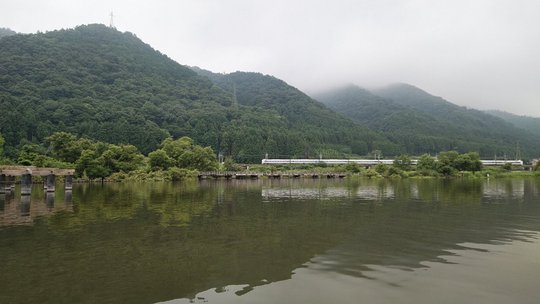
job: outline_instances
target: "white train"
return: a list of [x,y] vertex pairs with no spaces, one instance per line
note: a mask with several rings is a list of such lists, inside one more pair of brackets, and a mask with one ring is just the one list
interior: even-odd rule
[[509,163],[514,166],[523,166],[523,161],[521,160],[481,160],[482,164],[485,166],[501,166],[507,163]]
[[[360,165],[369,166],[380,164],[384,164],[391,165],[395,162],[391,159],[378,160],[364,159],[262,159],[262,164],[305,164],[319,164],[323,163],[333,165],[355,163]],[[516,166],[522,166],[524,161],[518,160],[480,160],[484,166],[501,166],[507,163]],[[411,160],[411,164],[415,166],[418,162],[418,160]]]
[[384,164],[393,164],[393,160],[379,160],[357,159],[263,159],[261,164],[318,164],[322,163],[334,165],[341,164],[355,163],[357,164],[369,166],[369,165]]

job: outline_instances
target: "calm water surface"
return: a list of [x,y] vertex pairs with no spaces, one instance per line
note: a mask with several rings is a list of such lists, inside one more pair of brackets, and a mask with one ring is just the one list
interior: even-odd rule
[[44,194],[40,187],[35,186],[31,197],[21,199],[17,188],[13,194],[0,195],[0,303],[375,303],[540,303],[540,179],[510,179],[483,181],[442,180],[299,180],[215,181],[184,183],[151,183],[91,185],[77,185],[71,193]]

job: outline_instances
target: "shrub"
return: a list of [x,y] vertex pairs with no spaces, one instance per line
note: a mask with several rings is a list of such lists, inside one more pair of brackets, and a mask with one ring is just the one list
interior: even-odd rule
[[377,164],[374,168],[374,169],[377,173],[382,175],[385,174],[388,169],[388,165],[380,163],[381,164]]
[[172,166],[174,162],[167,154],[164,149],[159,149],[157,150],[152,152],[148,154],[149,162],[152,169],[153,170],[157,170],[161,169],[165,170]]
[[437,167],[437,172],[445,176],[450,176],[455,174],[456,170],[452,167],[448,165],[441,165]]
[[227,157],[224,162],[223,165],[223,170],[226,171],[240,171],[241,169],[241,167],[236,164],[231,157]]
[[394,161],[394,167],[396,167],[401,170],[410,170],[412,162],[410,157],[407,155],[399,155]]
[[369,178],[380,177],[382,176],[378,173],[378,172],[371,168],[369,168],[369,169],[365,171],[364,175]]
[[427,154],[423,154],[418,160],[417,167],[417,169],[422,170],[436,170],[436,159]]
[[507,171],[511,171],[512,169],[512,164],[510,163],[506,163],[502,166],[502,170],[503,169]]
[[359,164],[353,163],[348,163],[345,167],[345,169],[347,172],[358,173],[362,172],[362,168],[363,169]]
[[197,175],[197,171],[187,169],[183,168],[173,167],[168,170],[170,174],[170,177],[172,181],[176,181],[183,180],[187,178],[196,176]]
[[404,171],[399,168],[395,166],[391,166],[387,169],[386,174],[388,176],[393,177],[397,177],[402,175],[403,172]]

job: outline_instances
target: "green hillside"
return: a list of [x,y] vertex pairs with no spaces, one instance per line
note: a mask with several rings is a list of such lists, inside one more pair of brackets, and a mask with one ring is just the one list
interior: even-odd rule
[[490,111],[486,111],[487,113],[501,118],[517,127],[531,132],[537,135],[537,137],[540,137],[540,118],[534,117],[517,115],[502,111],[492,110]]
[[214,88],[210,82],[155,51],[132,34],[119,32],[101,25],[79,26],[73,30],[64,30],[38,34],[9,36],[3,39],[0,44],[0,106],[7,110],[0,122],[0,129],[6,140],[7,148],[13,148],[26,141],[39,141],[56,131],[65,131],[112,143],[132,143],[145,152],[151,151],[168,135],[180,136],[191,131],[188,119],[182,117],[188,110],[213,109],[231,101],[223,91]]
[[400,84],[369,92],[357,87],[351,86],[323,94],[315,97],[333,109],[359,122],[364,123],[375,130],[383,132],[392,140],[406,148],[407,153],[415,154],[426,153],[436,153],[446,150],[457,150],[462,152],[477,151],[484,157],[508,155],[514,156],[517,150],[524,156],[535,156],[540,146],[540,141],[533,134],[519,129],[497,117],[475,110],[457,106],[439,97],[433,96],[415,87],[404,84]]
[[0,132],[5,139],[5,154],[15,160],[21,146],[29,142],[40,143],[48,136],[57,131],[63,131],[115,144],[128,143],[135,145],[144,153],[155,150],[165,137],[190,136],[198,144],[211,147],[217,152],[235,157],[238,162],[257,162],[266,153],[275,156],[314,156],[320,153],[351,153],[364,154],[381,147],[394,147],[387,139],[365,128],[358,127],[283,82],[271,77],[253,74],[255,82],[250,86],[249,79],[237,78],[237,99],[231,90],[214,85],[210,80],[179,64],[158,52],[131,33],[123,33],[102,25],[86,25],[73,29],[26,35],[5,36],[0,42]]
[[371,128],[384,133],[392,140],[400,144],[404,149],[406,153],[417,155],[424,153],[436,153],[447,150],[452,149],[459,138],[455,139],[451,138],[452,133],[447,126],[435,120],[430,116],[415,110],[409,107],[400,105],[391,100],[382,98],[356,86],[351,86],[318,95],[316,99],[320,100],[336,111],[343,114],[356,121],[364,123]]
[[[233,94],[235,103],[259,109],[270,109],[277,112],[280,119],[287,121],[287,128],[296,132],[301,140],[300,146],[305,148],[294,153],[309,156],[317,156],[319,152],[329,157],[342,157],[339,152],[363,155],[375,149],[382,149],[394,154],[399,153],[401,148],[362,125],[355,123],[343,116],[338,115],[323,104],[311,98],[297,89],[274,77],[258,73],[238,72],[227,74],[217,74],[197,68],[192,68],[201,75],[209,78],[219,87]],[[308,142],[332,143],[336,141],[349,143],[349,147],[343,147],[327,145],[329,149],[320,149],[316,151],[309,147]]]

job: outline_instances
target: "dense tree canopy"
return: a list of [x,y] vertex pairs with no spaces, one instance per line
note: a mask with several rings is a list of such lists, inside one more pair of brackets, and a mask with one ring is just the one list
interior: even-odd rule
[[[207,78],[159,53],[130,33],[122,33],[102,25],[87,25],[73,29],[26,35],[16,35],[2,38],[0,45],[0,107],[5,110],[0,119],[0,129],[6,140],[6,154],[12,158],[16,157],[20,148],[27,142],[40,143],[55,132],[66,132],[78,136],[119,145],[132,144],[145,154],[157,149],[162,141],[170,136],[177,138],[188,136],[198,144],[211,147],[216,152],[243,162],[258,162],[267,153],[276,157],[312,156],[324,151],[343,154],[350,153],[364,154],[374,148],[398,149],[382,136],[366,128],[360,127],[277,79],[252,73],[238,73],[228,77],[234,80],[236,89],[215,84]],[[82,147],[73,147],[65,151],[66,155],[57,155],[59,159],[71,162]],[[53,149],[64,151],[64,147],[55,145],[70,145],[73,139],[65,138],[65,144],[60,139],[50,138],[54,142]]]
[[140,170],[146,172],[172,170],[171,172],[177,172],[181,169],[201,171],[216,170],[219,166],[214,151],[209,147],[203,147],[195,144],[191,138],[185,137],[175,140],[167,138],[160,144],[160,148],[151,152],[147,158],[134,146],[129,144],[111,144],[82,137],[78,137],[72,134],[64,132],[57,132],[49,136],[43,144],[38,144],[27,142],[20,148],[16,163],[41,167],[75,168],[76,176],[81,177],[85,176],[91,179],[105,178],[115,173],[128,173]]
[[[266,154],[275,158],[310,157],[340,158],[380,151],[389,157],[405,153],[415,155],[450,150],[462,152],[479,151],[484,158],[496,155],[513,155],[518,144],[524,156],[533,156],[540,148],[539,139],[495,117],[456,106],[419,90],[401,86],[377,92],[382,98],[357,88],[320,99],[342,114],[337,113],[276,77],[253,73],[237,72],[229,74],[217,74],[181,65],[155,50],[130,33],[125,33],[100,25],[87,25],[73,29],[26,35],[6,35],[0,41],[0,130],[5,142],[3,148],[4,155],[14,161],[63,165],[76,163],[80,171],[97,164],[96,175],[124,170],[124,157],[135,152],[145,156],[154,151],[149,159],[152,166],[163,169],[195,162],[198,168],[213,167],[205,162],[210,150],[241,163],[256,163]],[[192,154],[194,148],[185,150],[182,157],[170,155],[163,142],[170,138],[191,137],[193,146],[209,147],[195,152],[205,156],[197,161]],[[46,153],[39,150],[45,146],[51,150]],[[96,162],[87,162],[92,154]],[[129,160],[138,164],[140,157]]]
[[7,36],[11,36],[17,34],[16,32],[8,28],[0,28],[0,39]]
[[540,137],[540,118],[536,117],[533,117],[517,115],[506,112],[493,110],[491,111],[486,111],[487,113],[501,118],[517,127],[528,131],[534,134],[538,137]]
[[[172,138],[165,139],[161,145],[162,149],[166,154],[171,161],[172,159],[172,164],[177,167],[192,169],[203,171],[216,170],[218,166],[217,160],[213,151],[210,147],[202,147],[194,144],[193,140],[187,137],[183,137],[174,141]],[[154,158],[155,160],[155,153]]]
[[[401,148],[384,137],[361,124],[355,123],[343,116],[338,115],[323,104],[311,98],[297,89],[274,77],[258,73],[238,72],[227,74],[218,74],[196,68],[192,68],[201,75],[207,77],[219,87],[233,94],[233,103],[242,106],[254,107],[259,113],[261,109],[269,109],[274,112],[273,116],[275,121],[280,123],[280,129],[278,134],[274,133],[272,129],[265,125],[259,127],[247,125],[242,128],[253,129],[248,132],[249,137],[244,140],[253,143],[260,142],[270,154],[279,157],[288,157],[292,155],[307,157],[318,157],[320,153],[328,157],[343,157],[350,154],[365,155],[375,149],[381,149],[392,155],[399,153]],[[250,144],[244,146],[249,154]],[[289,138],[283,138],[283,134],[290,134]]]
[[5,141],[1,133],[0,134],[0,159],[2,159],[3,155],[3,149],[5,142]]
[[456,150],[460,152],[477,151],[484,157],[492,158],[496,155],[515,156],[517,149],[522,152],[521,156],[535,157],[540,149],[540,137],[515,127],[498,118],[476,110],[463,108],[408,85],[396,85],[383,89],[377,90],[373,93],[355,86],[351,86],[318,95],[317,99],[325,103],[332,109],[385,134],[393,141],[399,143],[407,153],[418,155],[425,153],[435,154],[441,151]]

